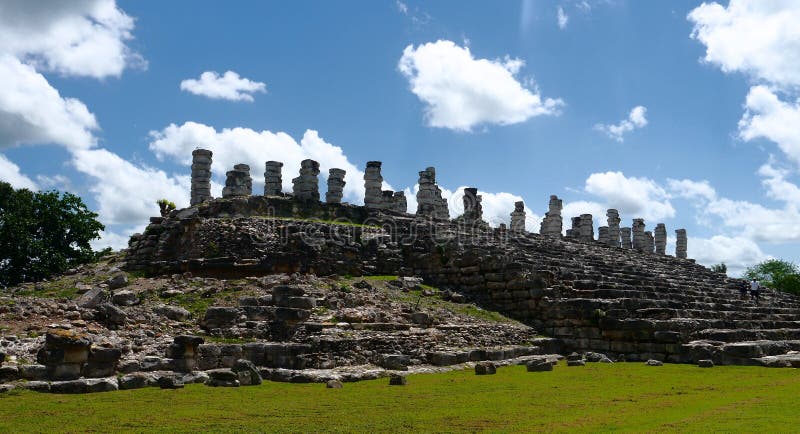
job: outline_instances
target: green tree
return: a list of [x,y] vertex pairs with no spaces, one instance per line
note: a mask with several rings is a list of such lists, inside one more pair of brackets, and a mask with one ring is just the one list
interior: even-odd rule
[[796,264],[788,261],[776,259],[771,259],[747,268],[743,276],[749,280],[755,278],[764,286],[778,290],[791,293],[800,294],[800,271]]
[[725,263],[723,262],[724,263],[715,264],[710,267],[711,271],[718,273],[725,274],[727,273],[727,267]]
[[89,242],[99,237],[99,232],[105,227],[96,220],[97,214],[89,211],[80,197],[66,192],[62,194],[56,191],[34,192],[27,189],[16,190],[8,183],[0,182],[0,287],[12,286],[22,282],[40,280],[54,274],[62,272],[79,264],[92,261],[95,257]]

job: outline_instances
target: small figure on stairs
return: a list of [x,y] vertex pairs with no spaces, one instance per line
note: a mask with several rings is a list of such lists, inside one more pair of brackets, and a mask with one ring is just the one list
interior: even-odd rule
[[753,278],[751,282],[750,283],[750,292],[751,296],[757,305],[759,303],[760,297],[760,292],[761,288],[759,283],[757,279]]
[[746,300],[749,287],[750,287],[749,283],[746,281],[742,281],[739,287],[740,299],[742,300]]

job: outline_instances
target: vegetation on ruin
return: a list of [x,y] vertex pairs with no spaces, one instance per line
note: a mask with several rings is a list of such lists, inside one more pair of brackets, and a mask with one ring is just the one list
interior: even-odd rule
[[642,363],[590,364],[582,368],[568,368],[562,363],[552,372],[527,373],[522,366],[502,367],[495,376],[476,376],[469,370],[437,374],[410,375],[407,387],[389,386],[386,378],[343,385],[343,389],[326,389],[324,384],[297,384],[266,382],[260,386],[235,388],[214,388],[192,384],[181,390],[162,390],[154,388],[84,395],[55,395],[13,391],[0,396],[0,429],[4,432],[92,432],[123,431],[196,432],[200,431],[275,432],[383,432],[477,431],[528,432],[538,431],[589,432],[617,430],[643,432],[679,431],[700,432],[787,432],[800,425],[800,402],[795,399],[800,381],[794,370],[731,366],[702,369],[692,365],[646,366]]
[[80,264],[90,262],[98,257],[88,242],[99,237],[99,233],[105,227],[95,219],[98,215],[88,210],[81,198],[72,194],[53,191],[34,192],[27,189],[15,189],[8,183],[0,182],[0,287],[8,287],[24,282],[37,281],[65,271]]
[[758,280],[761,285],[781,291],[800,295],[800,270],[796,264],[788,261],[776,259],[770,259],[750,267],[745,272],[743,277],[749,280],[754,278]]

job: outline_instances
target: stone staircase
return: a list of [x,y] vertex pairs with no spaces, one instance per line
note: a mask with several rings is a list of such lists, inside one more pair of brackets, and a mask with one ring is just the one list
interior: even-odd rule
[[[482,250],[476,263],[451,269],[446,265],[434,273],[424,269],[416,270],[438,282],[462,290],[479,302],[522,320],[547,335],[561,339],[568,350],[605,352],[627,360],[646,360],[651,358],[673,362],[693,362],[708,358],[719,364],[754,364],[777,365],[773,357],[800,350],[800,297],[769,290],[763,291],[759,304],[751,300],[741,300],[738,288],[744,282],[714,272],[689,260],[605,246],[599,243],[547,238],[534,233],[510,238],[505,246],[488,243],[464,247],[463,255],[470,256],[469,249]],[[526,281],[516,289],[507,278],[509,268],[521,269]],[[800,355],[781,358],[780,366],[800,365]],[[503,282],[492,282],[492,276],[505,272]]]

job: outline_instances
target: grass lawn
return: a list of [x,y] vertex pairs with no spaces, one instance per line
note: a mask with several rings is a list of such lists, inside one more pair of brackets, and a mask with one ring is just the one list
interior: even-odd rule
[[800,428],[800,372],[795,369],[771,369],[752,367],[719,367],[704,369],[689,365],[644,366],[640,363],[596,364],[571,369],[560,363],[553,372],[528,373],[520,366],[500,368],[495,376],[475,376],[471,370],[439,374],[410,376],[406,387],[388,386],[388,379],[345,384],[343,389],[326,389],[323,384],[266,383],[258,387],[220,388],[192,385],[182,390],[162,390],[154,388],[84,395],[56,395],[28,392],[0,395],[0,432],[36,431],[41,432],[196,431],[339,432],[466,431],[595,431],[792,432]]

